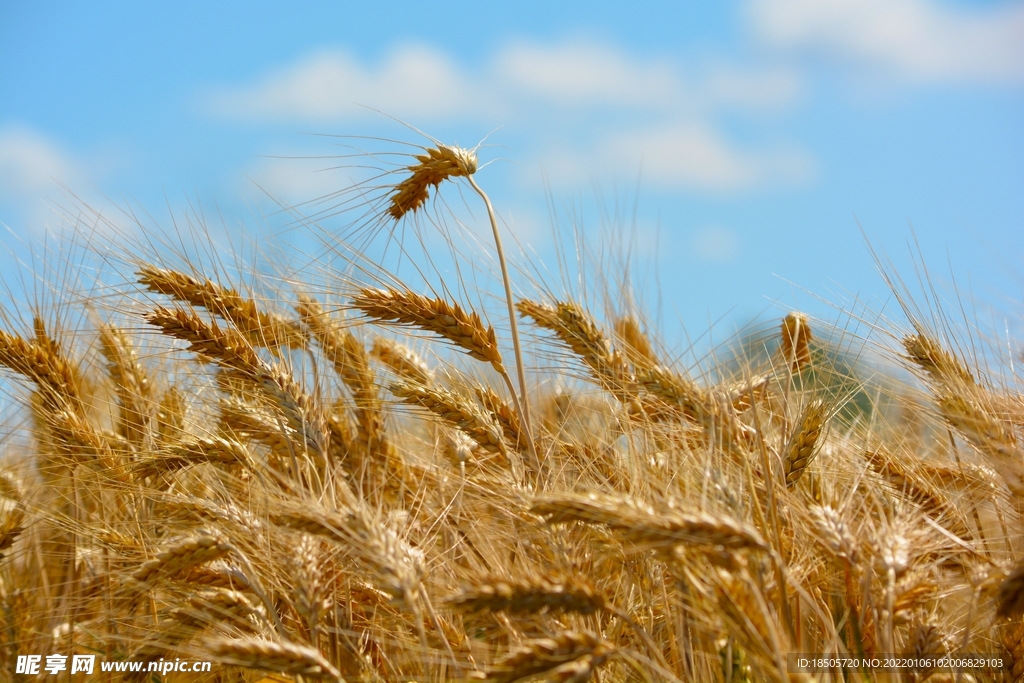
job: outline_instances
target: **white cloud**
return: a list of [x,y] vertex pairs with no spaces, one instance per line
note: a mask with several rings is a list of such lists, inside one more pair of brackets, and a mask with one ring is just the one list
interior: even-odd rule
[[124,235],[132,229],[115,226],[107,220],[106,215],[118,215],[118,211],[107,211],[111,204],[95,188],[112,169],[124,163],[119,154],[110,150],[93,155],[83,157],[70,153],[57,142],[35,130],[14,124],[0,125],[0,221],[4,221],[19,234],[29,235],[44,231],[77,233],[94,238],[115,234]]
[[627,105],[633,107],[647,107],[668,103],[678,99],[682,88],[681,80],[673,67],[665,62],[641,62],[609,47],[592,43],[577,41],[555,45],[542,45],[522,43],[511,45],[499,54],[496,63],[496,76],[513,88],[556,102],[576,105],[595,104]]
[[376,65],[364,63],[341,51],[323,51],[265,75],[250,86],[221,88],[205,95],[205,107],[218,116],[237,119],[278,120],[322,123],[368,115],[368,106],[396,116],[420,119],[519,118],[536,114],[538,107],[617,106],[661,114],[712,110],[725,106],[758,110],[790,104],[802,95],[802,81],[796,71],[777,68],[714,64],[687,78],[681,67],[664,60],[641,60],[606,45],[581,40],[557,44],[514,43],[500,50],[479,70],[463,69],[443,53],[427,46],[399,46]]
[[208,95],[208,105],[216,114],[230,118],[283,120],[320,123],[367,115],[369,106],[399,117],[426,118],[456,115],[460,112],[486,107],[486,100],[475,97],[474,88],[453,62],[440,52],[426,46],[408,45],[394,50],[380,65],[364,65],[345,52],[329,51],[317,53],[291,66],[266,75],[254,85],[220,90]]
[[51,193],[61,184],[74,185],[80,177],[69,155],[53,142],[29,129],[15,126],[0,127],[0,195],[6,201],[26,202]]
[[574,185],[600,174],[616,171],[642,172],[642,182],[663,188],[721,192],[739,191],[767,185],[798,185],[806,183],[815,176],[815,164],[809,154],[796,148],[761,150],[746,150],[731,142],[715,129],[699,120],[671,124],[657,128],[646,128],[617,134],[600,141],[592,153],[574,156],[565,152],[553,175]]
[[74,192],[89,192],[83,182],[87,175],[83,171],[80,163],[53,141],[33,130],[15,125],[5,125],[0,131],[0,219],[19,231],[26,229],[33,231],[55,226],[65,230],[67,219],[66,212],[56,207],[69,204],[69,199],[63,187],[71,188]]
[[[645,180],[662,187],[735,191],[770,183],[801,181],[809,176],[807,154],[790,150],[749,152],[727,138],[715,121],[723,110],[746,112],[752,117],[791,105],[803,95],[803,80],[796,71],[765,65],[751,67],[722,63],[685,66],[662,60],[640,58],[599,43],[580,40],[546,45],[518,42],[500,49],[477,69],[463,68],[437,50],[421,46],[398,47],[377,64],[362,63],[342,52],[322,52],[265,76],[251,86],[223,89],[208,96],[207,103],[216,114],[233,118],[326,122],[370,113],[352,103],[357,102],[414,122],[442,119],[447,122],[470,119],[515,124],[519,130],[533,130],[541,144],[536,160],[560,179],[586,183],[598,173],[643,167]],[[610,137],[595,125],[613,109],[630,109],[650,120],[649,128]],[[295,196],[300,189],[288,175],[264,166],[253,173],[281,197]],[[553,150],[568,143],[575,146],[560,154]]]
[[804,79],[792,68],[771,67],[758,69],[744,68],[727,65],[720,65],[710,70],[702,86],[708,101],[712,106],[730,106],[755,111],[761,111],[788,107],[799,101],[804,95],[805,88]]
[[723,226],[707,226],[694,233],[691,237],[691,247],[696,255],[702,260],[721,263],[731,260],[737,253],[739,249],[739,238],[735,231]]
[[831,54],[890,73],[921,81],[1019,83],[1024,80],[1024,5],[1017,3],[986,9],[958,7],[929,0],[750,0],[747,9],[754,29],[760,37],[775,46]]

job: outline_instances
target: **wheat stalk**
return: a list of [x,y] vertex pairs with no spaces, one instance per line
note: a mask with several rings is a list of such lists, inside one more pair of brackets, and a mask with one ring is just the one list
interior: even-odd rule
[[399,184],[392,198],[389,214],[397,221],[410,210],[416,211],[427,199],[429,186],[437,186],[449,177],[465,177],[472,188],[484,202],[492,229],[494,241],[503,281],[519,385],[518,396],[504,370],[499,370],[508,383],[527,435],[532,467],[539,471],[540,464],[533,445],[529,400],[514,301],[507,264],[495,212],[488,196],[473,178],[479,164],[474,150],[468,150],[453,146],[438,144],[436,148],[427,149],[425,155],[417,156],[418,164],[408,167],[412,174]]

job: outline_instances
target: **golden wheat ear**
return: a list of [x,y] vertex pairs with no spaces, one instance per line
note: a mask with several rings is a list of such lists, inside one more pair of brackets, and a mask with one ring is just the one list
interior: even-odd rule
[[434,373],[426,362],[416,353],[407,347],[392,340],[384,337],[376,337],[370,354],[378,361],[386,366],[401,379],[428,386],[434,381]]
[[213,639],[203,645],[214,660],[226,664],[262,671],[274,672],[342,682],[341,674],[319,651],[309,647],[286,642],[279,642],[257,638],[239,638],[235,639]]
[[556,577],[531,576],[516,580],[493,577],[481,577],[455,595],[444,601],[458,611],[467,612],[507,612],[511,614],[522,614],[556,612],[572,612],[582,614],[589,614],[605,608],[605,601],[590,583],[575,577]]
[[585,682],[589,680],[596,669],[602,665],[608,657],[616,653],[618,648],[594,633],[565,630],[553,638],[542,638],[529,640],[498,661],[485,675],[476,679],[496,683],[515,683],[534,679],[543,675],[544,680],[567,683],[571,681]]
[[811,359],[810,343],[813,339],[808,318],[805,314],[798,312],[791,312],[784,319],[781,326],[781,351],[787,365],[794,374],[798,373],[810,363]]
[[360,443],[371,454],[382,453],[386,455],[390,449],[386,433],[379,391],[367,351],[361,340],[326,313],[317,301],[307,296],[301,296],[296,309],[303,323],[310,331],[344,383],[352,394]]
[[783,452],[784,476],[787,488],[793,488],[816,454],[816,448],[830,414],[830,406],[824,401],[820,399],[814,399],[806,406]]
[[181,272],[145,264],[138,272],[139,283],[152,292],[163,294],[196,307],[204,308],[230,322],[254,345],[274,349],[285,347],[295,349],[305,348],[309,336],[296,321],[288,320],[281,315],[264,311],[251,299],[242,296],[235,290],[218,284],[208,279],[201,280]]
[[391,198],[388,213],[395,220],[401,219],[405,214],[416,211],[423,206],[429,197],[429,187],[436,187],[449,178],[469,176],[476,172],[478,161],[474,151],[440,144],[435,148],[426,149],[426,154],[416,156],[418,163],[407,167],[411,174],[397,186]]
[[489,363],[502,375],[506,375],[494,328],[483,323],[477,312],[467,313],[460,305],[437,298],[432,299],[408,290],[365,288],[352,298],[351,305],[368,317],[381,323],[415,328],[434,333],[450,342],[474,359]]

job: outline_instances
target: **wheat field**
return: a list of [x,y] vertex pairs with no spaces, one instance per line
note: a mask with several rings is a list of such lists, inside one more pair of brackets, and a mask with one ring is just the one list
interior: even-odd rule
[[[59,301],[4,312],[0,346],[6,421],[0,478],[0,680],[35,680],[15,670],[25,654],[93,654],[107,661],[214,661],[210,673],[63,673],[50,680],[627,682],[631,681],[1024,681],[1024,450],[1020,445],[1024,408],[1009,354],[953,329],[942,314],[917,303],[893,280],[903,318],[874,320],[869,338],[853,338],[794,310],[748,341],[757,352],[731,357],[700,373],[672,358],[642,313],[606,311],[577,293],[505,296],[511,319],[476,310],[469,297],[406,288],[394,279],[347,274],[321,286],[296,274],[252,284],[136,256],[130,278],[95,291],[63,291]],[[414,220],[451,184],[466,183],[484,199],[473,152],[436,144],[398,166],[369,212],[382,225]],[[797,652],[832,657],[904,657],[919,664],[830,667],[798,672],[789,659]],[[954,670],[928,667],[926,657],[968,653],[998,658],[998,666]],[[874,348],[880,369],[843,360],[856,348]]]

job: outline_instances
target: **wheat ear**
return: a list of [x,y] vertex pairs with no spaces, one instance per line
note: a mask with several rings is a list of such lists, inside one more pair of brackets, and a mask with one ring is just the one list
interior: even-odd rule
[[351,305],[368,317],[383,323],[417,328],[434,333],[454,344],[474,359],[489,363],[502,375],[506,374],[494,329],[484,324],[476,312],[468,313],[457,303],[451,303],[439,298],[430,298],[407,290],[364,288],[351,300]]
[[225,465],[250,465],[251,458],[245,445],[235,440],[221,437],[195,439],[194,441],[169,446],[165,452],[153,457],[141,460],[131,466],[137,477],[146,477],[201,463],[217,463]]
[[522,315],[530,317],[539,326],[551,331],[589,367],[593,376],[622,402],[628,403],[634,399],[636,394],[632,373],[625,359],[615,350],[607,337],[589,315],[573,302],[559,302],[552,306],[524,299],[517,302],[517,308]]
[[680,544],[719,546],[730,549],[746,548],[764,550],[769,548],[757,530],[747,524],[725,517],[693,512],[685,513],[674,510],[655,511],[652,507],[630,498],[589,493],[541,497],[531,508],[531,512],[546,518],[548,523],[577,521],[589,524],[602,524],[621,533],[630,541],[640,545],[669,546]]
[[189,342],[189,350],[213,361],[239,378],[248,382],[286,417],[289,426],[303,436],[308,449],[322,458],[326,450],[326,427],[323,416],[316,401],[302,390],[286,371],[262,360],[243,336],[228,328],[222,329],[215,322],[207,323],[194,313],[177,307],[170,309],[159,306],[146,315],[147,322],[159,328],[164,334]]
[[971,399],[969,395],[952,392],[940,393],[938,404],[943,417],[973,445],[988,458],[1002,477],[1011,491],[1018,496],[1024,496],[1024,463],[1012,428],[990,412],[988,408],[980,401]]
[[1000,642],[1002,653],[1006,659],[1003,666],[1004,680],[1008,683],[1024,683],[1024,621],[1017,620],[1000,626]]
[[379,588],[401,603],[410,604],[419,593],[418,587],[425,574],[422,553],[395,532],[379,523],[366,509],[360,506],[354,506],[339,512],[308,509],[277,513],[271,516],[271,522],[277,525],[333,540],[345,545],[370,568],[376,577]]
[[128,336],[122,331],[110,325],[101,325],[100,330],[100,348],[108,363],[107,368],[116,390],[119,403],[119,413],[117,421],[118,434],[136,445],[140,445],[146,432],[149,416],[148,405],[152,397],[152,385]]
[[652,367],[660,364],[649,340],[642,330],[638,321],[633,316],[625,316],[616,320],[614,328],[617,336],[623,343],[627,357],[636,367]]
[[12,546],[20,534],[24,531],[25,511],[20,501],[15,501],[4,498],[0,500],[0,558],[2,558],[5,551]]
[[304,324],[309,328],[340,377],[351,392],[355,407],[360,439],[369,452],[387,451],[387,442],[378,389],[368,355],[362,342],[350,332],[344,329],[324,311],[317,301],[307,296],[301,296],[296,308]]
[[371,351],[371,355],[389,368],[401,379],[424,385],[430,385],[434,379],[434,374],[424,360],[417,354],[407,347],[392,340],[384,337],[376,337]]
[[799,372],[811,362],[810,345],[812,335],[807,316],[799,312],[791,312],[783,320],[781,327],[781,351],[787,365],[794,374]]
[[[371,318],[384,322],[415,327],[435,333],[453,343],[475,359],[490,363],[506,383],[518,413],[523,416],[524,431],[530,436],[526,404],[521,401],[503,364],[493,327],[485,326],[476,312],[467,313],[456,303],[450,303],[440,299],[432,299],[407,291],[368,288],[361,291],[352,301],[352,305]],[[531,437],[527,442],[530,464],[534,471],[539,471],[540,463]],[[517,357],[518,369],[522,374],[522,364]]]
[[398,220],[408,213],[419,210],[429,197],[429,187],[436,187],[446,180],[453,177],[467,177],[476,172],[478,163],[477,158],[473,151],[454,146],[438,144],[437,148],[427,148],[424,155],[415,155],[418,163],[407,167],[411,174],[397,185],[390,199],[389,214],[393,219]]
[[160,580],[173,577],[190,568],[213,560],[223,556],[231,550],[231,546],[220,536],[208,533],[182,539],[161,551],[152,559],[145,562],[130,574],[126,585],[133,593],[149,589]]
[[544,673],[544,680],[561,682],[576,681],[582,683],[589,680],[591,672],[617,650],[613,644],[590,632],[564,631],[555,637],[529,640],[498,661],[488,672],[485,680],[494,683],[514,683],[531,679]]
[[466,612],[507,612],[513,614],[524,614],[544,612],[570,612],[589,614],[605,607],[605,601],[589,583],[577,578],[546,578],[539,575],[516,580],[493,577],[482,577],[463,589],[459,594],[450,597],[445,601],[455,609]]
[[251,669],[342,681],[340,673],[319,651],[312,648],[291,643],[279,642],[255,638],[240,638],[215,640],[205,643],[206,648],[212,657],[221,663]]
[[77,411],[81,411],[81,381],[78,371],[67,358],[58,345],[46,334],[41,319],[36,317],[36,341],[27,341],[19,336],[0,330],[0,364],[26,377],[37,385],[46,408],[50,410],[57,410],[67,407]]
[[305,348],[307,336],[299,324],[279,315],[262,311],[253,300],[241,296],[236,290],[224,287],[208,279],[202,281],[181,272],[144,264],[137,273],[140,283],[151,291],[163,294],[196,307],[201,307],[229,321],[254,345],[273,349],[284,346],[296,349]]
[[501,428],[493,418],[472,401],[452,391],[436,386],[427,387],[410,383],[396,383],[389,387],[390,391],[406,403],[423,407],[460,430],[484,448],[492,452],[507,455]]
[[1001,419],[991,407],[992,402],[975,380],[969,370],[952,354],[944,350],[934,339],[923,333],[904,338],[903,345],[907,352],[907,358],[927,373],[941,413],[945,420],[991,461],[1012,492],[1018,496],[1024,496],[1024,466],[1012,426]]
[[159,445],[168,445],[179,441],[183,434],[187,409],[184,394],[177,388],[172,386],[162,395],[157,406],[155,417],[156,425],[156,440]]
[[526,441],[528,436],[517,413],[491,389],[485,386],[474,386],[474,393],[480,402],[499,424],[508,443],[516,450],[527,455],[529,451]]
[[812,522],[817,532],[817,539],[838,558],[852,564],[858,563],[859,558],[858,546],[856,538],[849,528],[839,511],[829,506],[811,505],[809,509]]
[[787,488],[793,488],[815,455],[817,445],[831,408],[821,399],[814,399],[805,408],[784,450],[783,459],[785,481]]
[[976,383],[973,375],[954,355],[944,350],[934,339],[924,334],[906,336],[903,340],[903,345],[907,353],[907,359],[913,362],[926,372],[933,381],[947,383],[951,382],[960,384],[964,386],[972,386]]
[[997,617],[1015,617],[1024,614],[1024,563],[1018,563],[1000,585],[997,600]]

